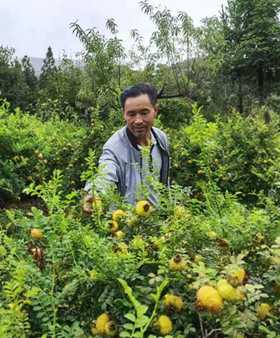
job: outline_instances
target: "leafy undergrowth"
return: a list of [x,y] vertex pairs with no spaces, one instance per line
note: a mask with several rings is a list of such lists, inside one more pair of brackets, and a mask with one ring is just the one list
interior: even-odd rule
[[112,193],[105,195],[99,203],[95,203],[93,212],[90,216],[82,212],[80,195],[77,190],[65,195],[62,188],[63,177],[57,170],[50,181],[39,186],[31,185],[26,192],[41,199],[46,207],[44,212],[37,206],[27,210],[9,209],[1,216],[1,241],[0,252],[1,282],[0,337],[150,337],[212,337],[278,337],[280,330],[280,251],[279,208],[269,199],[263,202],[264,208],[248,208],[238,202],[234,195],[221,193],[217,187],[205,186],[202,200],[193,199],[191,192],[174,185],[168,192],[162,187],[158,187],[160,203],[156,209],[143,200],[138,206],[129,206]]

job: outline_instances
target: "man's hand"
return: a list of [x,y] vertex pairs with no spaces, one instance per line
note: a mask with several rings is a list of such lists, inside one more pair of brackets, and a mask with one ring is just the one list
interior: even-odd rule
[[90,214],[91,214],[93,210],[93,206],[92,204],[94,199],[92,195],[89,194],[85,196],[83,200],[83,209],[85,213]]

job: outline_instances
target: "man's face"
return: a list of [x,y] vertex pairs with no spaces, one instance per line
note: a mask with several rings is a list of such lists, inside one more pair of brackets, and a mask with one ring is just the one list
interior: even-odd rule
[[143,94],[136,97],[130,97],[126,99],[123,112],[124,112],[124,118],[126,122],[129,129],[139,142],[145,142],[149,139],[150,135],[150,131],[154,120],[157,114],[158,108],[151,103],[148,94]]

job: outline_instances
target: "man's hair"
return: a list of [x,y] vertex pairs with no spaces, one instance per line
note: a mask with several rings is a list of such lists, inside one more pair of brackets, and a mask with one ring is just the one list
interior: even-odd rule
[[137,97],[143,94],[147,94],[149,98],[152,105],[155,105],[157,101],[158,93],[157,95],[157,90],[151,84],[145,83],[140,83],[135,85],[134,85],[127,88],[123,91],[120,97],[121,105],[122,109],[124,109],[125,103],[127,98],[132,97]]

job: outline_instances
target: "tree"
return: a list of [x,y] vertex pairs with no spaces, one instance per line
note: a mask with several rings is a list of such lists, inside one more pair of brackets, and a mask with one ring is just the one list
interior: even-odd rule
[[262,104],[268,91],[267,82],[268,86],[274,79],[277,72],[279,73],[280,33],[279,13],[280,11],[280,0],[228,0],[227,6],[222,10],[221,17],[223,23],[224,35],[226,44],[225,51],[224,70],[237,79],[239,84],[239,101],[240,111],[243,111],[243,101],[242,88],[244,79],[252,83],[252,88],[257,84],[258,91],[257,96]]
[[46,55],[45,59],[43,61],[43,65],[41,69],[41,72],[39,80],[39,85],[40,89],[42,89],[41,95],[54,99],[57,98],[58,94],[57,77],[57,68],[55,62],[55,61],[51,47],[49,45]]
[[38,93],[38,80],[35,74],[35,71],[32,65],[28,56],[24,56],[21,62],[23,74],[26,83],[28,88],[27,87],[26,99],[30,108],[35,105]]
[[81,108],[84,109],[88,121],[90,122],[90,107],[96,108],[102,111],[108,107],[111,107],[119,111],[119,98],[121,83],[121,62],[125,55],[121,40],[117,38],[117,26],[113,19],[108,19],[106,26],[113,34],[113,38],[106,39],[99,31],[94,28],[85,30],[76,22],[75,22],[70,25],[74,33],[80,40],[84,46],[85,49],[83,53],[84,63],[85,64],[83,76],[84,77],[78,96],[78,102]]
[[14,57],[15,50],[10,48],[6,48],[1,46],[0,49],[0,96],[5,98],[11,103],[13,107],[20,106],[18,107],[24,108],[27,106],[28,102],[26,95],[28,87],[25,81],[20,62]]
[[35,74],[35,71],[30,61],[30,59],[28,56],[24,56],[21,62],[22,64],[23,73],[27,84],[31,90],[36,90],[37,88],[38,80]]

